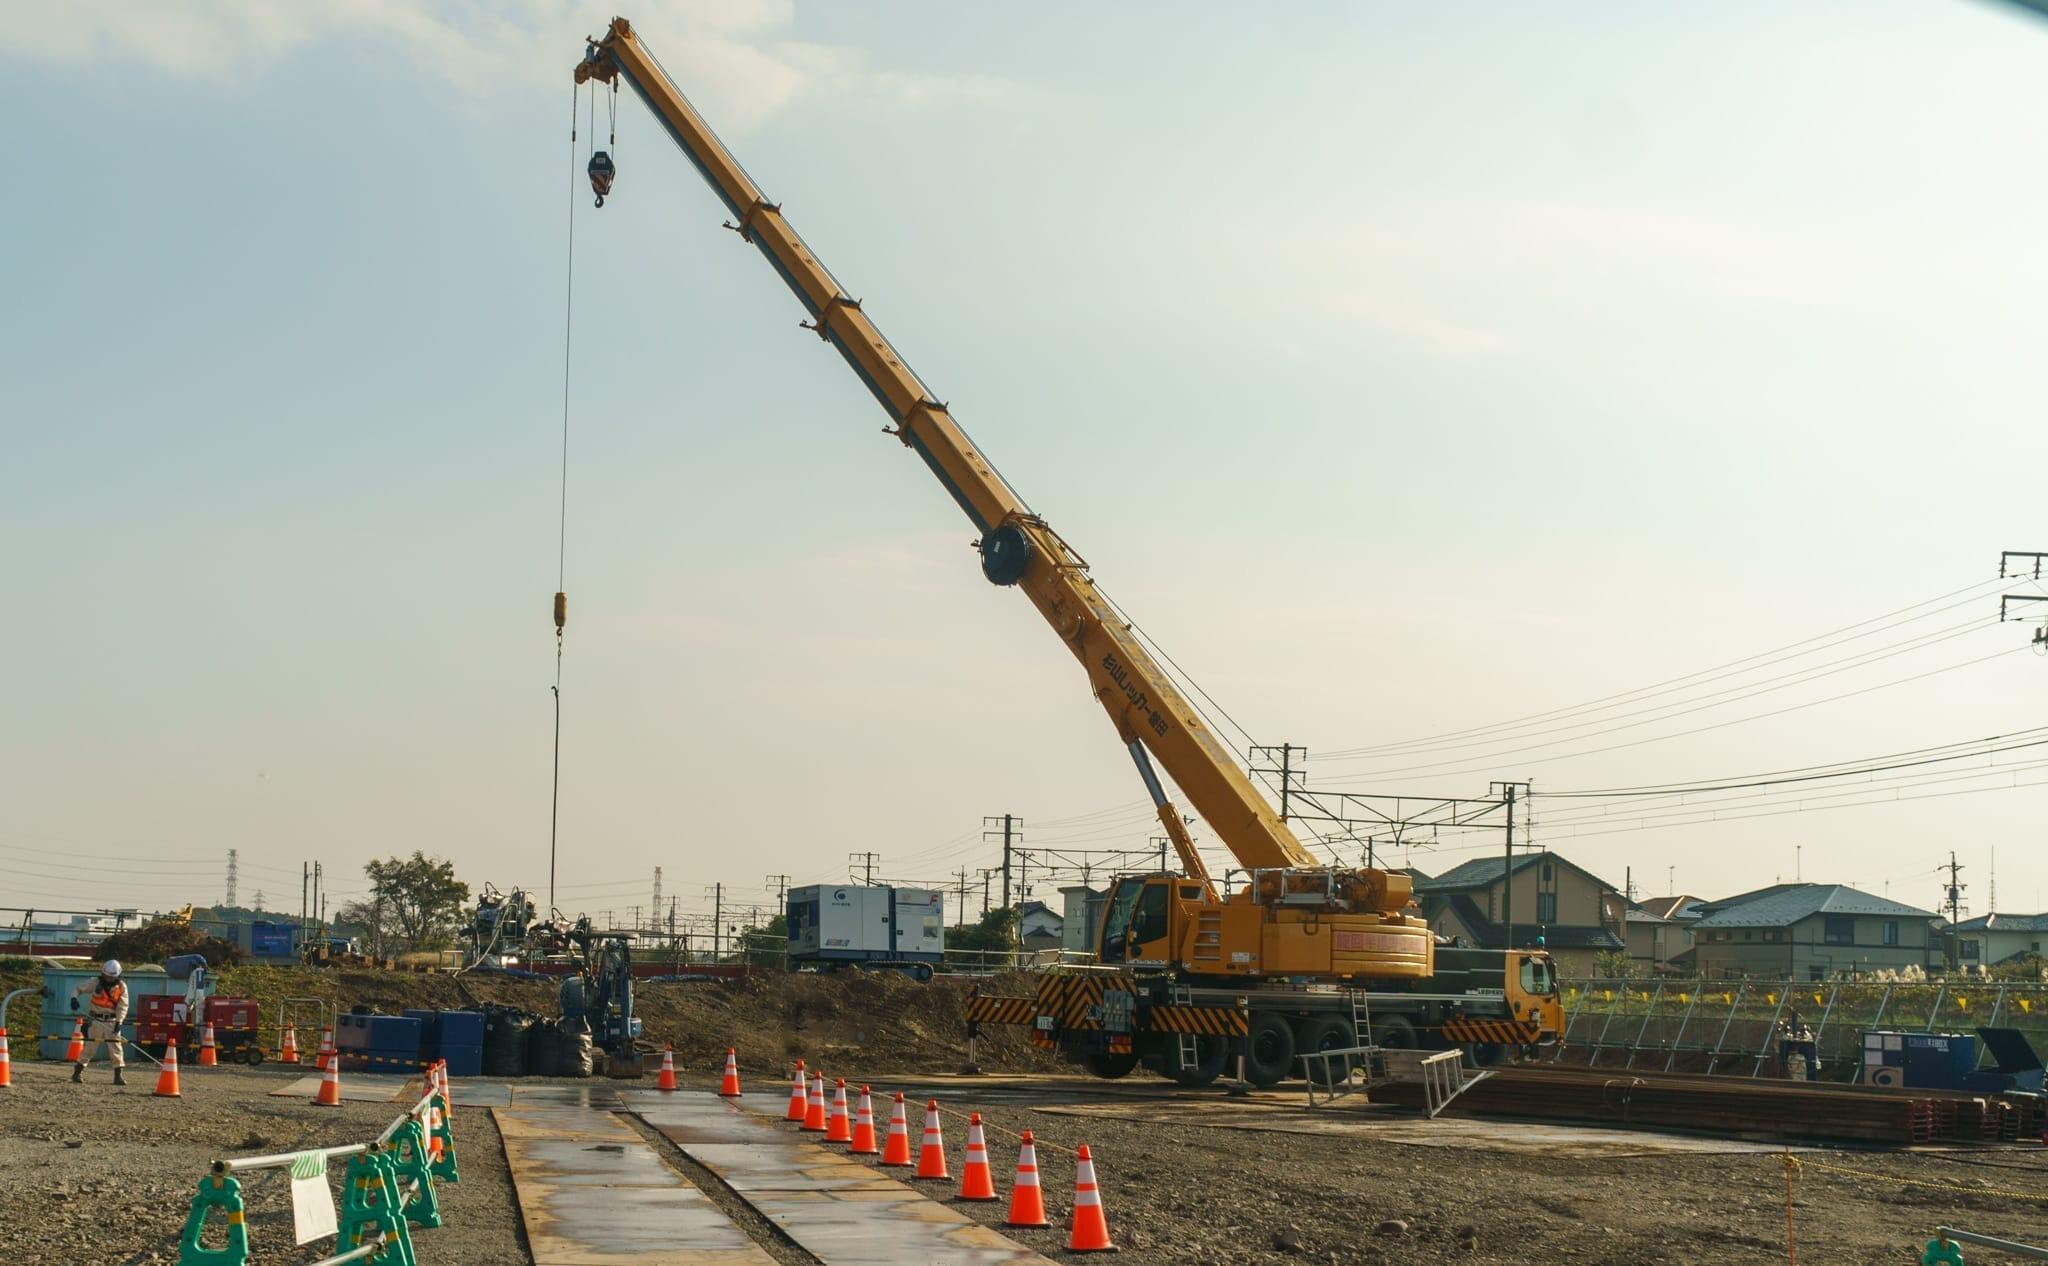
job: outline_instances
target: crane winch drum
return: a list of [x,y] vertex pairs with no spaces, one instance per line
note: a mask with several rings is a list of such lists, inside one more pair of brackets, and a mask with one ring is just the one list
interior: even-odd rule
[[979,544],[984,576],[992,583],[1002,586],[1018,585],[1026,573],[1033,553],[1032,542],[1023,529],[1015,523],[1002,523],[984,535]]

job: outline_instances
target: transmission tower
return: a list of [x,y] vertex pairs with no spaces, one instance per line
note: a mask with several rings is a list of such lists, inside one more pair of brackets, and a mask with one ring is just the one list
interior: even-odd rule
[[237,906],[238,890],[238,850],[232,848],[227,851],[227,863],[225,881],[225,905],[232,908]]
[[653,872],[652,897],[651,907],[658,922],[663,905],[663,897],[662,886],[663,872],[661,867],[657,866]]

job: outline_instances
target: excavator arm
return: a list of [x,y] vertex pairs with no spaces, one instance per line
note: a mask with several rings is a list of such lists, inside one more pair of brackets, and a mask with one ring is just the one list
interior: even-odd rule
[[577,81],[624,82],[636,92],[719,196],[733,217],[728,226],[761,252],[810,316],[803,324],[840,353],[894,423],[886,429],[922,460],[979,532],[983,571],[991,581],[1020,588],[1081,664],[1137,768],[1187,874],[1207,880],[1206,871],[1152,764],[1155,756],[1222,842],[1246,869],[1318,867],[1320,862],[1302,846],[1089,577],[1087,564],[1006,482],[935,397],[790,225],[779,205],[768,199],[621,18],[601,40],[593,41],[576,72]]

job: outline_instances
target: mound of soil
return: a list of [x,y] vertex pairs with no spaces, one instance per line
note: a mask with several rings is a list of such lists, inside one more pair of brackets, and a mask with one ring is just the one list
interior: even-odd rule
[[94,953],[99,960],[114,959],[127,964],[164,964],[169,958],[191,954],[203,955],[209,967],[218,968],[240,962],[242,953],[233,943],[201,933],[190,925],[171,923],[155,923],[107,938]]

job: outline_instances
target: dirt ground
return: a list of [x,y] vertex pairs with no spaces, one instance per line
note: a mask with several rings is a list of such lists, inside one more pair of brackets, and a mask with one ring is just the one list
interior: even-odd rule
[[[345,1102],[340,1108],[314,1108],[305,1098],[274,1098],[267,1093],[303,1073],[222,1067],[183,1070],[181,1099],[154,1098],[155,1068],[131,1064],[127,1088],[115,1088],[104,1065],[92,1068],[84,1085],[71,1085],[67,1065],[17,1061],[12,1085],[0,1097],[0,1260],[12,1266],[133,1266],[177,1261],[177,1243],[194,1189],[213,1158],[363,1142],[373,1137],[401,1110],[397,1104]],[[420,1258],[437,1266],[507,1266],[528,1262],[500,1140],[488,1110],[462,1106],[458,1085],[454,1124],[460,1183],[439,1185],[444,1226],[414,1233]],[[281,1170],[246,1175],[247,1222],[254,1260],[277,1264],[313,1262],[332,1249],[294,1247],[287,1179]]]

